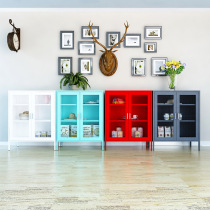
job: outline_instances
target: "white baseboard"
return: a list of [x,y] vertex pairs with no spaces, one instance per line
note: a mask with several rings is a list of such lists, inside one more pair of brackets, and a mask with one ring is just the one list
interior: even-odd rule
[[[145,142],[109,142],[108,141],[107,146],[145,146]],[[63,146],[80,146],[78,145],[85,146],[101,146],[101,142],[68,142],[70,143],[65,142],[64,141]],[[173,146],[171,145],[178,146],[187,146],[190,144],[187,142],[155,142],[155,146]],[[31,142],[18,142],[19,145],[26,146],[53,146],[53,143],[43,142],[44,143],[37,142],[39,143]],[[210,146],[210,141],[201,141],[201,146]],[[7,146],[7,142],[0,142],[0,146]],[[192,146],[197,146],[197,142],[192,142]],[[12,145],[16,145],[16,142],[12,142],[11,146]]]

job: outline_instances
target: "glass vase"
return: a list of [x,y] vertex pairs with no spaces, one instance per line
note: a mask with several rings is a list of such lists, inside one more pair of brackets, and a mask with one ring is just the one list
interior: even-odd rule
[[177,78],[176,74],[171,74],[173,75],[168,75],[168,81],[169,89],[171,90],[175,90],[175,89],[177,82]]

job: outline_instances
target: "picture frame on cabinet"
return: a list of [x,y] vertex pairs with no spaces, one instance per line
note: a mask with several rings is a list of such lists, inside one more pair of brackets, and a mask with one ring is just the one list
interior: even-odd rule
[[[81,29],[81,38],[84,39],[93,39],[92,35],[91,34],[90,30],[88,26],[82,26]],[[92,30],[93,34],[96,39],[99,39],[99,26],[92,26]]]
[[72,72],[72,57],[58,57],[58,75],[62,75],[69,74]]
[[141,46],[141,34],[126,34],[125,36],[124,43],[124,47],[129,47],[140,48]]
[[131,61],[131,75],[134,76],[146,76],[146,58],[132,58]]
[[78,58],[78,62],[79,72],[86,75],[92,75],[93,73],[93,58]]
[[162,39],[162,26],[145,26],[144,31],[144,38],[147,39],[154,40],[158,40]]
[[165,72],[161,72],[160,69],[161,66],[165,64],[168,60],[168,58],[166,57],[152,57],[151,60],[151,75],[154,76],[166,76]]
[[64,49],[69,50],[74,49],[74,31],[60,31],[60,49]]
[[78,54],[81,55],[95,55],[95,42],[91,41],[79,41],[78,44]]
[[[106,46],[107,48],[111,48],[113,45],[117,44],[120,40],[120,32],[106,32]],[[120,48],[120,44],[115,47],[116,48]]]
[[157,42],[145,42],[144,45],[144,52],[147,53],[157,53]]

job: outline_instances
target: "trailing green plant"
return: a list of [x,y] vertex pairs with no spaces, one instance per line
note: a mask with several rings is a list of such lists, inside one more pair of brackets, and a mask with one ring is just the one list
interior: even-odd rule
[[63,77],[60,81],[60,89],[62,89],[62,86],[66,86],[71,87],[72,85],[76,85],[79,89],[80,86],[83,90],[86,90],[89,85],[90,88],[89,82],[88,84],[88,80],[85,76],[78,72],[79,73],[74,74],[74,73],[67,74],[63,76]]

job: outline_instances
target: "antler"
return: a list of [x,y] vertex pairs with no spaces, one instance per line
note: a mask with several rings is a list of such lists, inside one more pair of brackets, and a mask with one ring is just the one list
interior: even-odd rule
[[125,27],[125,32],[123,36],[118,43],[117,43],[111,47],[110,51],[112,51],[112,49],[116,47],[118,45],[124,41],[125,36],[127,32],[128,27],[129,29],[128,20],[127,22],[126,20],[127,24],[124,23]]
[[[90,24],[91,23],[90,21],[88,26],[90,30],[91,34],[93,38],[94,43],[95,42],[105,49],[106,52],[107,50],[107,48],[102,44],[97,41],[93,34],[92,29],[93,24],[94,23]],[[101,50],[99,50],[102,52],[105,52]]]

